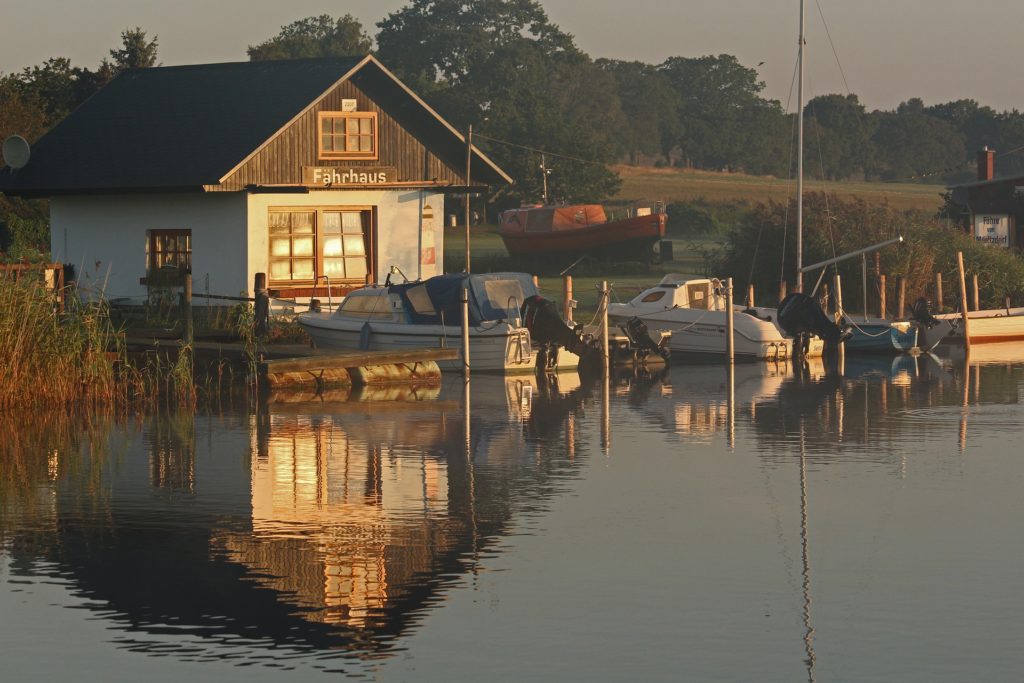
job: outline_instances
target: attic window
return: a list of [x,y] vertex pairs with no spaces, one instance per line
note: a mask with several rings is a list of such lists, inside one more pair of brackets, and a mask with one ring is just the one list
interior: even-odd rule
[[377,138],[378,120],[376,112],[320,112],[319,117],[319,139],[318,146],[320,159],[341,159],[374,160],[379,159]]

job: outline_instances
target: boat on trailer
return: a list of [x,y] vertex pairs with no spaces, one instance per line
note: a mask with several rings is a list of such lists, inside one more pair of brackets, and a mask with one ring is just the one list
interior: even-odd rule
[[667,217],[660,203],[653,206],[636,207],[630,210],[630,215],[620,220],[609,220],[601,205],[578,205],[526,207],[507,210],[502,213],[498,231],[510,256],[523,256],[553,254],[599,254],[625,258],[647,258],[652,254],[654,244],[665,236]]
[[[576,371],[580,354],[588,355],[592,350],[577,332],[553,313],[554,305],[540,297],[530,275],[519,273],[459,274],[437,276],[424,281],[370,286],[350,292],[333,313],[309,311],[296,317],[317,347],[352,350],[402,350],[432,347],[462,348],[461,302],[464,291],[468,299],[469,315],[469,360],[472,371],[499,372]],[[462,371],[463,359],[437,362],[442,371]]]

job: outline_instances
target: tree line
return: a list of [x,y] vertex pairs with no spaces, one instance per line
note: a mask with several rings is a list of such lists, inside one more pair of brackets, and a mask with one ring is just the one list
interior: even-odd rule
[[[517,181],[495,199],[504,204],[538,200],[542,192],[541,152],[546,153],[550,197],[568,201],[597,201],[613,196],[620,182],[607,164],[628,163],[790,176],[795,163],[793,148],[795,117],[777,100],[767,98],[756,69],[727,54],[696,57],[673,56],[659,64],[592,58],[576,46],[573,36],[550,21],[539,0],[414,0],[378,21],[373,37],[352,15],[306,17],[283,27],[278,34],[247,48],[251,60],[346,56],[376,51],[382,62],[462,131],[472,124],[476,142]],[[914,97],[890,111],[868,111],[854,94],[830,94],[813,98],[805,106],[808,175],[836,179],[956,181],[971,178],[975,151],[986,144],[1004,153],[1024,144],[1024,115],[1015,110],[999,112],[968,99],[928,106]],[[121,33],[122,42],[94,69],[78,67],[62,56],[0,77],[0,138],[15,132],[34,140],[122,70],[156,65],[158,40],[137,27]],[[1024,154],[1007,154],[996,159],[999,173],[1024,172]]]

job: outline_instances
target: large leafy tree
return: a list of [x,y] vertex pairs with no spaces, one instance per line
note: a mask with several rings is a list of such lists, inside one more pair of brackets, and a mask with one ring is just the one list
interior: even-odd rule
[[280,32],[275,36],[254,46],[250,46],[247,51],[250,60],[254,61],[363,55],[371,51],[373,42],[359,21],[349,14],[335,19],[326,13],[322,15],[304,18],[282,27]]
[[628,120],[628,125],[619,138],[621,145],[621,152],[630,156],[634,164],[639,163],[640,155],[652,156],[659,155],[667,162],[678,141],[681,130],[681,123],[679,119],[679,97],[664,74],[651,65],[639,62],[599,59],[596,64],[614,77],[616,91],[624,114]]
[[390,14],[377,24],[379,31],[377,38],[379,56],[407,83],[422,93],[460,84],[491,59],[495,52],[526,40],[536,44],[543,53],[550,56],[560,53],[579,53],[570,36],[551,23],[539,2],[535,0],[412,0],[410,4]]
[[[708,168],[745,168],[741,155],[747,147],[739,139],[746,136],[746,126],[753,124],[768,124],[773,131],[777,126],[768,120],[772,116],[781,117],[782,113],[777,104],[763,100],[760,95],[765,86],[754,69],[743,66],[735,56],[722,54],[715,56],[709,55],[696,58],[671,57],[656,68],[667,79],[678,96],[678,118],[681,129],[678,144],[685,164]],[[754,136],[764,133],[753,131]]]
[[540,150],[563,156],[546,160],[555,168],[549,177],[549,197],[570,201],[602,199],[614,191],[619,180],[603,163],[613,161],[621,147],[617,138],[628,128],[616,94],[615,79],[576,48],[570,36],[551,23],[536,0],[416,0],[381,21],[377,40],[382,60],[461,129],[473,124],[477,141],[516,181],[514,188],[498,201],[511,202],[541,198]]
[[884,179],[908,179],[918,177],[939,176],[956,171],[962,166],[965,158],[964,135],[956,130],[950,122],[927,114],[919,101],[911,101],[901,105],[895,113],[877,112],[872,115],[876,122],[872,140],[874,151],[870,174],[879,176]]
[[826,177],[833,180],[845,179],[864,174],[872,163],[872,150],[870,142],[875,122],[868,115],[865,109],[855,94],[842,95],[830,94],[813,98],[804,106],[806,151],[805,164],[814,164],[806,167],[815,171],[819,164]]

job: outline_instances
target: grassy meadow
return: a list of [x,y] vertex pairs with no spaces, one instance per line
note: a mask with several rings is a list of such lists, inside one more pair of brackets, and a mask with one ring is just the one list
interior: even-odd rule
[[[699,201],[717,203],[785,201],[795,194],[795,180],[765,176],[754,176],[738,173],[723,173],[688,169],[641,167],[620,165],[613,167],[623,181],[615,201],[627,202],[644,199],[670,202]],[[940,207],[943,186],[934,184],[833,181],[810,180],[805,178],[805,192],[824,192],[846,198],[857,197],[874,204],[887,203],[895,209],[917,209],[934,212]]]

